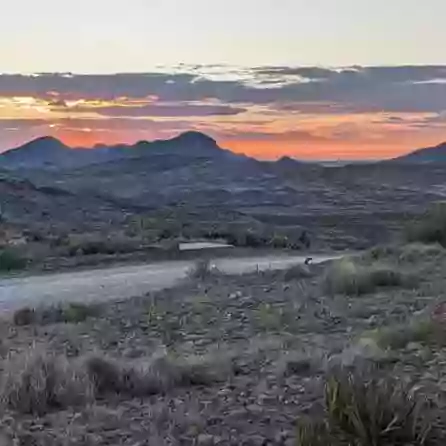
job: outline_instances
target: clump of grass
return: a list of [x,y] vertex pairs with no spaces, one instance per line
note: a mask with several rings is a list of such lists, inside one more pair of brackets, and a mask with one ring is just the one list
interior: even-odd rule
[[415,286],[415,281],[413,276],[410,278],[395,267],[388,265],[377,263],[370,265],[360,265],[349,259],[343,259],[333,263],[327,272],[324,282],[325,287],[328,292],[335,294],[358,295],[374,292],[377,288],[384,287]]
[[417,242],[412,242],[412,243],[400,245],[390,245],[376,246],[365,253],[362,257],[364,260],[372,262],[390,260],[397,262],[406,262],[411,263],[428,258],[435,258],[444,253],[444,249],[438,243],[428,244]]
[[156,355],[146,362],[130,364],[96,354],[77,361],[70,361],[64,356],[54,354],[40,348],[33,348],[28,351],[6,360],[2,365],[2,373],[0,383],[0,407],[20,413],[41,416],[52,411],[81,406],[93,402],[96,397],[112,394],[134,397],[141,397],[164,393],[175,387],[184,386],[207,386],[226,380],[232,373],[232,360],[223,356],[216,357],[206,356],[174,357],[165,353]]
[[92,304],[75,303],[71,303],[66,306],[62,308],[62,316],[63,322],[70,323],[79,323],[91,318],[97,317],[99,314],[99,306]]
[[198,259],[194,264],[188,272],[188,277],[192,279],[205,280],[218,274],[218,269],[213,265],[209,259]]
[[79,368],[68,362],[66,358],[49,354],[44,351],[34,349],[15,358],[8,360],[5,365],[2,377],[0,399],[3,407],[25,414],[43,415],[53,410],[58,410],[70,407],[84,405],[94,399],[93,387],[86,373]]
[[405,238],[410,242],[437,243],[446,248],[446,202],[440,202],[432,206],[419,218],[409,224],[405,232]]
[[35,325],[46,325],[58,323],[79,323],[84,321],[91,317],[97,317],[99,314],[99,305],[76,303],[70,303],[66,305],[58,305],[47,307],[36,308],[25,307],[15,311],[13,317],[14,324],[18,326]]
[[386,327],[382,327],[369,332],[363,337],[373,339],[380,348],[387,349],[397,349],[406,347],[410,343],[420,343],[426,345],[446,345],[446,329],[443,324],[431,319],[426,318],[412,321],[413,322]]
[[9,272],[19,270],[21,270],[25,268],[27,264],[27,260],[12,250],[8,249],[2,249],[0,252],[0,272]]
[[360,446],[403,445],[426,446],[442,444],[439,429],[426,421],[425,403],[421,400],[417,399],[409,387],[402,384],[396,379],[374,377],[370,374],[359,372],[348,372],[343,370],[328,378],[325,387],[325,394],[324,403],[325,415],[324,419],[306,420],[300,423],[298,430],[298,445],[303,446],[338,446],[351,445]]
[[201,357],[177,358],[165,354],[152,358],[149,362],[129,366],[112,359],[97,355],[89,357],[86,361],[86,367],[89,375],[93,382],[98,393],[103,394],[112,393],[136,396],[144,396],[164,393],[170,389],[179,386],[209,385],[224,380],[231,372],[229,361],[217,361],[213,358]]
[[272,305],[268,303],[261,303],[254,311],[255,321],[258,327],[264,330],[271,331],[276,331],[284,329],[284,314],[282,308],[277,308]]

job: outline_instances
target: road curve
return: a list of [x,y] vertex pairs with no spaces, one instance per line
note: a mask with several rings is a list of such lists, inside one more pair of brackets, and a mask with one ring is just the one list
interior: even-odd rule
[[[125,299],[152,291],[174,286],[187,275],[188,270],[193,266],[194,261],[168,261],[153,264],[111,267],[112,268],[59,273],[55,274],[14,278],[8,278],[0,280],[0,311],[9,311],[28,305],[33,306],[63,302],[87,302]],[[302,264],[305,260],[306,256],[265,256],[261,257],[216,259],[211,262],[221,271],[228,274],[238,274],[250,272],[257,270],[278,269],[284,269],[296,264]],[[313,263],[318,263],[342,257],[342,255],[312,255]]]

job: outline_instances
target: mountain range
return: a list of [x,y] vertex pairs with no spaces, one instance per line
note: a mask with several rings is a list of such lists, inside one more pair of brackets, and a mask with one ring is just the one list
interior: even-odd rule
[[433,148],[419,150],[396,160],[366,164],[331,165],[303,162],[287,157],[271,162],[262,161],[222,149],[213,138],[198,132],[187,132],[168,140],[140,141],[135,144],[72,149],[53,137],[43,137],[0,154],[0,219],[21,227],[51,228],[54,233],[68,233],[72,231],[109,231],[128,226],[133,218],[148,217],[164,222],[159,212],[170,212],[170,220],[183,226],[209,230],[226,226],[248,224],[251,229],[266,231],[286,230],[287,235],[300,235],[299,227],[308,229],[320,237],[341,245],[353,235],[360,245],[380,242],[389,225],[389,218],[419,211],[428,203],[442,198],[446,193],[444,182],[446,171],[446,143]]
[[[18,147],[0,153],[0,168],[13,169],[72,169],[84,167],[90,165],[99,164],[122,160],[151,158],[157,165],[163,160],[165,165],[182,163],[186,160],[202,159],[215,160],[223,159],[228,160],[245,159],[249,158],[242,155],[237,155],[220,147],[214,139],[200,132],[188,131],[168,140],[140,141],[132,145],[121,144],[109,146],[105,145],[98,145],[93,148],[70,148],[58,139],[48,136],[38,138]],[[446,142],[433,147],[418,149],[405,155],[395,158],[389,161],[407,164],[420,163],[446,163]],[[286,156],[276,161],[277,166],[289,170],[300,164],[296,159]]]
[[28,169],[67,169],[125,159],[133,159],[158,156],[196,158],[205,157],[214,159],[223,157],[228,158],[241,157],[219,147],[214,139],[202,133],[192,131],[183,133],[178,136],[168,140],[140,141],[132,145],[119,145],[111,146],[99,145],[92,149],[82,148],[70,148],[58,139],[48,136],[35,139],[21,146],[4,152],[0,154],[0,167],[11,169],[23,168]]

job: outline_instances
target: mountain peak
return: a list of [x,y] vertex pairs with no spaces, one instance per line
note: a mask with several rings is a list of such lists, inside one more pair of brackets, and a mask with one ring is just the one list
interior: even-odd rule
[[201,132],[197,131],[187,131],[182,133],[173,139],[178,141],[196,143],[205,143],[209,144],[216,145],[216,141],[211,137]]
[[51,136],[43,136],[32,140],[20,147],[15,150],[23,150],[50,151],[62,149],[66,149],[68,147],[58,139]]

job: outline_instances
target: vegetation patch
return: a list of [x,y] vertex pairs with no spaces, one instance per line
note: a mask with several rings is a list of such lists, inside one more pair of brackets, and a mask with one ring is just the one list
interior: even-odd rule
[[24,269],[27,265],[27,260],[12,250],[10,249],[0,249],[0,272],[9,272]]
[[116,360],[96,355],[87,359],[85,364],[89,375],[95,387],[96,391],[100,394],[114,393],[140,397],[163,393],[175,387],[182,386],[209,385],[226,379],[231,373],[231,362],[216,358],[193,356],[185,358],[175,358],[167,354],[163,354],[150,359],[146,362],[135,365],[124,364]]
[[324,280],[324,284],[327,292],[334,294],[359,295],[373,292],[382,287],[412,287],[416,285],[416,281],[413,275],[409,276],[393,266],[377,262],[370,265],[364,265],[358,264],[348,258],[333,262],[328,270]]
[[339,446],[350,445],[361,446],[422,445],[426,446],[443,444],[442,434],[436,424],[427,421],[428,412],[423,401],[416,398],[410,388],[402,384],[396,379],[373,377],[367,373],[357,372],[350,372],[343,370],[327,378],[325,387],[324,410],[324,417],[304,420],[299,423],[298,432],[298,445],[303,446]]
[[434,205],[429,209],[419,218],[407,226],[405,235],[407,240],[410,242],[437,243],[446,248],[446,203],[442,202]]
[[27,414],[42,415],[51,411],[65,409],[69,407],[84,405],[92,401],[94,396],[92,383],[86,373],[80,368],[69,362],[65,357],[53,355],[37,349],[33,349],[28,352],[6,361],[3,371],[0,398],[3,407],[21,413]]
[[408,323],[397,324],[393,326],[378,328],[367,333],[364,337],[369,338],[374,340],[380,348],[387,349],[398,349],[406,347],[409,343],[419,343],[425,345],[439,345],[441,346],[446,344],[446,329],[444,325],[432,319],[425,318],[412,321]]
[[25,307],[15,311],[13,317],[14,324],[18,326],[23,326],[35,324],[38,325],[46,325],[58,323],[80,323],[92,317],[97,317],[100,313],[100,309],[99,305],[78,303],[70,303],[45,307],[35,308]]

